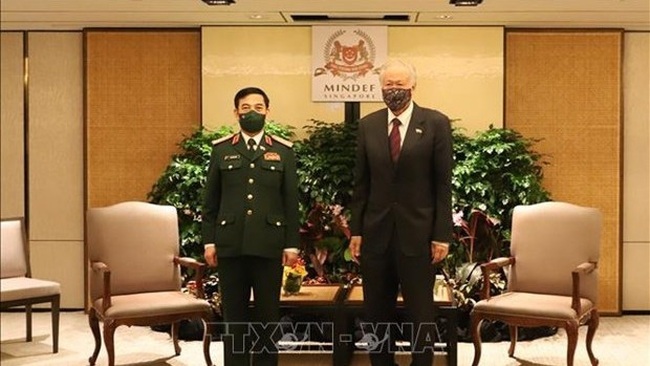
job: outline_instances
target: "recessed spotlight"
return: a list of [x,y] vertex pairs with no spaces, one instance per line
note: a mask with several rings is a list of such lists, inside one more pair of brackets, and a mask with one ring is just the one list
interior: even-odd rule
[[483,0],[450,0],[449,3],[456,6],[477,6],[483,2]]
[[253,14],[249,16],[249,18],[255,20],[259,20],[264,19],[264,16],[260,14]]
[[443,20],[450,20],[454,18],[452,16],[447,14],[445,14],[437,16],[438,19]]
[[235,4],[235,0],[201,0],[205,3],[212,6],[215,5],[228,5]]

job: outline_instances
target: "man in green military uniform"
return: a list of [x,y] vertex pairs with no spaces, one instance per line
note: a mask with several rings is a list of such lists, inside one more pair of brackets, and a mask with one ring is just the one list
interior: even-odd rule
[[[268,349],[270,333],[262,336],[268,338],[257,341],[244,336],[259,335],[260,330],[273,332],[274,326],[266,328],[266,324],[279,322],[279,303],[282,274],[282,265],[291,265],[297,260],[299,237],[298,198],[296,162],[290,142],[264,134],[265,119],[269,112],[269,98],[260,88],[248,87],[239,91],[234,97],[235,115],[242,129],[239,133],[214,141],[206,186],[202,222],[202,236],[205,247],[204,257],[209,266],[218,268],[224,320],[227,325],[224,348],[226,366],[244,366],[250,364],[251,356],[254,365],[277,365],[277,351]],[[255,303],[254,312],[249,311],[249,303],[251,288],[254,295]],[[257,345],[262,345],[262,349],[251,349],[251,340]]]

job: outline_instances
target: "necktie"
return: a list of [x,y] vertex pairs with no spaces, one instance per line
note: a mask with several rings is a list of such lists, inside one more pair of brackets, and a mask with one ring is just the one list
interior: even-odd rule
[[400,152],[401,138],[399,127],[401,122],[396,118],[391,121],[392,125],[391,131],[389,135],[389,144],[391,157],[393,162],[396,163],[398,160]]
[[248,147],[249,151],[255,151],[256,143],[254,139],[252,138],[250,138],[247,142]]

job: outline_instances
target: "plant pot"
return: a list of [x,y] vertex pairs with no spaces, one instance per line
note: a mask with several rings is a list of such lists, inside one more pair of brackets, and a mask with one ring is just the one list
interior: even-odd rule
[[288,296],[297,294],[300,292],[303,280],[303,276],[290,273],[287,273],[284,279],[282,287],[284,295]]

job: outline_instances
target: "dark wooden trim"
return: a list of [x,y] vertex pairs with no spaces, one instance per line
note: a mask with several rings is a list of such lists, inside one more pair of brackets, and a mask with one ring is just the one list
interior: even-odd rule
[[[23,50],[23,160],[24,169],[23,188],[23,217],[28,218],[23,223],[25,232],[29,233],[29,214],[30,210],[29,177],[29,108],[29,49],[28,32],[22,32]],[[28,248],[30,242],[26,242]]]
[[648,310],[625,310],[621,312],[621,315],[626,316],[645,316],[650,315],[650,309]]

